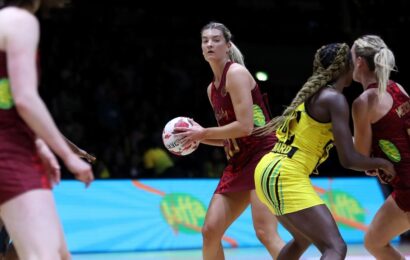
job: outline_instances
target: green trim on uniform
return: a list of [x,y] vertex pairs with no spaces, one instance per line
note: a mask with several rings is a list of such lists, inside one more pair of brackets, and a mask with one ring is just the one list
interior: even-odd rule
[[[276,184],[279,179],[279,171],[282,165],[280,162],[282,158],[278,158],[277,163],[274,167],[274,171],[269,174],[268,176],[268,180],[267,187],[269,187],[268,193],[267,194],[267,198],[271,201],[276,213],[279,214],[280,214],[280,201],[278,196],[276,196]],[[272,186],[273,190],[269,191]]]
[[274,206],[276,204],[272,200],[269,195],[269,185],[270,185],[269,181],[269,177],[277,164],[279,163],[279,160],[273,160],[272,162],[268,164],[268,165],[265,169],[262,175],[261,182],[262,191],[265,197],[270,203],[270,204]]

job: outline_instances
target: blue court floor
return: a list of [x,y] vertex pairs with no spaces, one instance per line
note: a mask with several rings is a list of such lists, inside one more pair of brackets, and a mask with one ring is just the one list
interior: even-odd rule
[[[202,260],[201,251],[199,250],[180,250],[176,251],[171,251],[128,253],[95,254],[73,255],[73,260],[152,260]],[[271,260],[270,256],[264,248],[240,248],[238,249],[225,249],[225,256],[226,260]],[[354,244],[356,245],[348,245],[348,249],[347,260],[370,260],[374,258],[369,255],[362,245]],[[312,246],[302,257],[303,260],[320,260],[320,253]],[[410,259],[410,244],[405,245],[396,245],[399,249],[402,252],[406,255],[406,259]]]

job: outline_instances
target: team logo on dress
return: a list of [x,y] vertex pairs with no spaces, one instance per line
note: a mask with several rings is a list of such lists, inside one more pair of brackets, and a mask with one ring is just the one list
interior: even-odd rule
[[10,109],[14,104],[12,96],[10,87],[9,80],[5,78],[1,78],[3,79],[0,79],[0,109]]
[[399,151],[397,147],[391,142],[387,140],[382,139],[378,141],[378,143],[379,147],[386,156],[393,162],[397,163],[401,161],[401,156]]
[[254,125],[258,127],[263,126],[266,124],[266,119],[262,109],[257,105],[255,103],[253,106],[253,117]]

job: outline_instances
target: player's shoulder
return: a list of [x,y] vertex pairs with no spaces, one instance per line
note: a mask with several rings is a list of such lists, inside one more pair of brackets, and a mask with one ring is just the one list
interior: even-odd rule
[[24,43],[29,42],[33,39],[37,39],[38,42],[39,27],[39,23],[36,17],[31,13],[24,9],[15,7],[7,7],[0,10],[0,44],[1,50],[5,48],[7,42],[19,42]]
[[11,7],[7,7],[0,10],[0,26],[1,32],[4,36],[8,35],[12,35],[19,34],[20,31],[23,34],[31,33],[37,31],[39,27],[39,23],[36,17],[31,13],[21,8]]
[[24,22],[35,23],[37,24],[38,22],[36,18],[33,14],[26,10],[21,8],[11,7],[7,7],[0,10],[0,20],[1,22],[10,23],[19,23]]
[[[253,82],[252,76],[246,67],[242,65],[237,63],[233,63],[229,68],[229,69],[226,74],[227,82],[238,81],[248,82]],[[229,83],[226,84],[229,85]]]
[[373,103],[378,100],[378,90],[374,88],[370,89],[368,89],[363,92],[354,100],[352,105],[354,109],[363,109],[369,106]]
[[227,74],[232,74],[243,73],[247,73],[245,74],[249,73],[246,67],[240,64],[236,63],[232,63],[229,68],[227,72]]
[[320,95],[319,98],[323,100],[323,102],[331,104],[345,103],[346,101],[346,99],[344,95],[340,92],[332,88],[326,87],[324,88],[323,88],[319,95]]

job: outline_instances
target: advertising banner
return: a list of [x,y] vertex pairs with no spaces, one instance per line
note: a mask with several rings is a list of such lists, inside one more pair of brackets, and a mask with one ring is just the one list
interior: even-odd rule
[[[209,203],[218,182],[216,179],[179,179],[175,180],[96,180],[87,190],[82,183],[75,181],[63,181],[54,190],[58,209],[64,228],[69,248],[73,252],[141,251],[146,250],[164,250],[201,248],[202,243],[201,230]],[[376,178],[366,177],[362,178],[312,178],[312,183],[318,193],[330,209],[337,223],[343,237],[347,243],[362,243],[364,234],[375,213],[382,204],[384,200]],[[228,247],[249,247],[262,246],[256,237],[252,222],[250,207],[232,224],[223,237],[223,246]],[[279,232],[284,240],[288,241],[291,237],[283,227],[279,225]]]

